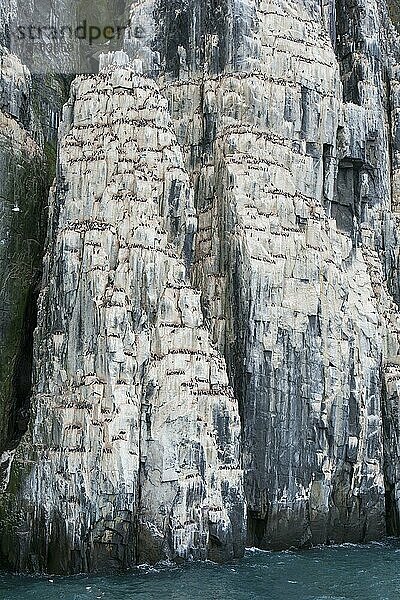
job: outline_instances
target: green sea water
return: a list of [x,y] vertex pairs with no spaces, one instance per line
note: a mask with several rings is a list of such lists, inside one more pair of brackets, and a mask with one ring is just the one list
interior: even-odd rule
[[163,566],[155,568],[141,567],[132,572],[117,576],[25,577],[0,574],[0,600],[165,600],[251,600],[255,599],[278,600],[400,600],[400,542],[390,542],[383,544],[372,544],[365,546],[346,545],[302,551],[291,551],[276,553],[248,550],[244,559],[227,565],[219,566],[211,563],[187,565],[183,567]]

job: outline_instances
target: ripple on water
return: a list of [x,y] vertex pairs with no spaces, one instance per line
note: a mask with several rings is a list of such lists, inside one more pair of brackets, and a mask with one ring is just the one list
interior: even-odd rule
[[369,544],[365,546],[346,545],[312,549],[308,551],[295,551],[275,553],[253,549],[248,550],[244,559],[228,565],[220,566],[210,563],[188,565],[184,567],[170,564],[162,564],[155,566],[143,565],[131,573],[112,577],[97,576],[57,577],[22,577],[0,574],[0,600],[137,600],[272,600],[398,600],[400,596],[400,575],[398,571],[398,561],[399,543],[392,540],[382,544]]

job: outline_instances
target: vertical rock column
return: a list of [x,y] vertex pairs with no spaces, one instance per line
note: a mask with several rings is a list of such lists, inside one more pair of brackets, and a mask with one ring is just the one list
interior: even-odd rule
[[236,401],[229,386],[224,361],[212,346],[203,324],[199,293],[189,286],[185,264],[189,264],[196,225],[192,193],[180,150],[171,129],[167,106],[153,81],[139,76],[131,69],[111,66],[97,77],[81,78],[74,83],[71,100],[65,108],[56,187],[51,198],[51,215],[35,349],[35,381],[32,424],[16,455],[2,506],[1,549],[13,567],[64,572],[123,567],[164,558],[226,558],[242,554],[244,526],[242,476],[239,464],[240,424]]
[[[170,35],[172,9],[155,7],[160,14],[158,40],[172,40],[167,48],[160,41],[159,82],[167,98],[178,138],[195,181],[195,201],[199,217],[194,281],[204,291],[203,308],[214,334],[214,339],[225,356],[242,414],[246,495],[249,519],[248,543],[273,548],[333,541],[362,541],[386,535],[381,401],[382,371],[387,325],[376,292],[375,262],[377,250],[385,257],[382,238],[390,216],[390,170],[387,115],[382,116],[385,100],[383,89],[385,58],[375,56],[376,43],[365,44],[367,59],[375,68],[371,82],[360,87],[360,105],[343,95],[342,79],[348,73],[335,54],[338,15],[332,3],[304,2],[230,2],[224,7],[229,36],[217,29],[217,14],[206,12],[211,3],[200,3],[198,11],[208,16],[205,24],[190,4],[178,3],[173,7],[181,16],[179,35]],[[363,26],[374,36],[382,14],[375,4]],[[379,268],[379,286],[385,288],[386,266]],[[197,35],[202,45],[197,55],[192,47]],[[225,63],[215,59],[222,53],[229,58]],[[349,91],[357,83],[349,76]]]

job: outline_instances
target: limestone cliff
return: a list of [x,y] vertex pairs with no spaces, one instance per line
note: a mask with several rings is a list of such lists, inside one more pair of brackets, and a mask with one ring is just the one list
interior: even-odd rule
[[[43,569],[59,571],[112,568],[165,558],[209,558],[238,555],[243,545],[243,499],[240,463],[240,426],[238,408],[228,381],[223,359],[212,346],[203,323],[199,293],[190,286],[185,267],[190,261],[196,222],[189,179],[170,122],[166,102],[153,81],[135,74],[133,70],[110,67],[99,76],[74,82],[71,100],[65,107],[59,156],[57,185],[51,197],[49,231],[36,338],[36,383],[33,395],[33,417],[30,430],[15,457],[13,475],[22,483],[17,498],[12,497],[3,528],[3,550],[20,569]],[[17,521],[20,544],[16,546],[11,532]]]
[[30,427],[16,450],[4,455],[5,484],[0,506],[1,552],[9,567],[25,570],[80,571],[167,559],[208,558],[219,560],[241,555],[245,543],[267,549],[345,541],[360,542],[400,533],[399,392],[400,369],[399,200],[400,105],[399,42],[384,0],[225,0],[140,0],[133,2],[124,52],[102,57],[100,75],[78,78],[73,84],[60,131],[56,184],[52,190],[34,352],[34,372]]
[[303,2],[234,2],[216,6],[210,3],[178,3],[179,21],[171,21],[169,3],[159,3],[157,8],[164,17],[156,32],[160,56],[157,72],[194,180],[199,221],[195,261],[195,282],[204,292],[204,304],[216,343],[226,358],[242,417],[244,478],[248,511],[248,544],[264,547],[282,547],[315,543],[367,540],[385,535],[385,477],[387,510],[396,512],[397,485],[391,458],[396,451],[396,399],[387,409],[394,431],[388,434],[382,418],[386,369],[393,381],[398,352],[396,180],[395,132],[398,118],[391,105],[396,95],[396,38],[382,2]]

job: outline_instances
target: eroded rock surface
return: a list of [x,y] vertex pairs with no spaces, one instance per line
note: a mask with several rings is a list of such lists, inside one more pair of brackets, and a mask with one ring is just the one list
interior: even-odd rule
[[31,425],[14,456],[6,454],[3,469],[9,483],[0,508],[2,553],[13,568],[65,572],[129,566],[136,562],[194,558],[224,559],[241,554],[244,543],[269,549],[335,542],[361,542],[399,533],[399,276],[399,108],[398,39],[383,0],[296,0],[173,1],[141,0],[131,4],[132,35],[126,37],[125,52],[101,57],[101,75],[76,80],[64,112],[56,185],[53,192],[35,348],[35,367]]
[[[383,2],[273,2],[183,3],[145,2],[133,6],[132,17],[149,24],[141,47],[134,50],[142,56],[148,39],[157,40],[150,65],[167,97],[175,129],[194,180],[196,206],[199,217],[194,281],[203,291],[203,306],[216,343],[226,358],[242,418],[249,545],[274,548],[332,541],[362,541],[386,535],[386,516],[397,503],[397,454],[397,396],[391,393],[386,418],[382,420],[384,374],[387,369],[392,383],[396,378],[398,301],[397,186],[396,133],[397,129],[396,78],[397,41]],[[146,14],[153,9],[161,15],[153,34]]]
[[24,539],[23,546],[15,547],[14,522],[3,537],[3,548],[17,567],[62,571],[125,567],[162,558],[209,558],[232,557],[241,553],[243,544],[243,499],[240,463],[240,425],[237,405],[228,382],[224,361],[211,344],[203,322],[199,293],[190,286],[185,265],[189,262],[196,225],[191,188],[180,150],[170,126],[167,104],[153,81],[136,75],[133,70],[110,67],[100,77],[78,80],[73,87],[73,95],[64,112],[63,134],[59,155],[59,180],[51,202],[51,218],[36,339],[36,378],[31,429],[14,461],[14,472],[23,469],[16,516],[22,521],[16,534]]
[[[45,224],[41,213],[46,194],[46,162],[42,144],[39,138],[37,123],[31,100],[32,92],[32,79],[28,70],[5,45],[0,47],[0,270],[1,274],[0,297],[1,308],[0,317],[0,483],[3,475],[3,466],[8,464],[7,454],[2,458],[3,451],[13,449],[27,423],[32,361],[32,332],[35,325],[35,297],[40,278],[39,274],[41,263]],[[2,43],[7,44],[8,24],[6,18],[15,7],[6,2],[1,5],[0,38]]]

